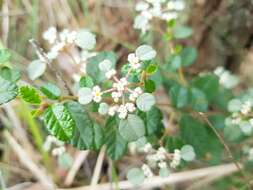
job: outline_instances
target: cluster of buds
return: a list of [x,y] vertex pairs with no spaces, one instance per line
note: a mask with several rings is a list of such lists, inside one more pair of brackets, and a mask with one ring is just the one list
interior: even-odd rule
[[178,18],[178,14],[180,10],[181,11],[185,8],[185,4],[184,0],[166,1],[168,0],[144,0],[139,2],[138,2],[135,7],[136,11],[140,13],[135,19],[134,26],[134,28],[143,30],[142,31],[142,33],[145,33],[150,27],[150,22],[153,18],[157,18],[168,21],[172,19],[174,19]]
[[[78,102],[84,105],[88,104],[92,102],[99,103],[98,111],[101,115],[105,115],[114,116],[116,113],[120,119],[125,119],[129,113],[133,113],[136,109],[136,102],[137,98],[143,94],[144,92],[140,83],[133,83],[129,82],[130,78],[133,73],[141,73],[142,63],[141,57],[138,56],[137,53],[130,53],[128,56],[128,61],[125,77],[118,77],[117,72],[113,67],[112,62],[108,59],[103,60],[99,64],[99,69],[104,72],[106,80],[111,82],[112,86],[108,88],[103,90],[101,89],[103,88],[97,85],[91,88],[87,87],[80,88],[78,92]],[[152,59],[156,53],[152,49]],[[110,100],[107,99],[110,98]]]
[[217,67],[214,71],[214,75],[215,73],[219,78],[219,83],[226,88],[229,89],[233,88],[238,85],[239,81],[239,79],[229,71],[224,69],[224,68],[220,66],[221,67]]

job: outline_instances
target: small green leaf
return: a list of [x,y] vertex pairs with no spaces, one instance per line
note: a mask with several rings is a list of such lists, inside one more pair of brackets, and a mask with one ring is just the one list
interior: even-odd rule
[[94,141],[93,139],[94,148],[95,150],[99,150],[102,146],[104,142],[104,132],[102,127],[96,123],[95,122],[93,126],[94,132]]
[[182,108],[189,104],[190,99],[188,89],[182,86],[176,85],[175,85],[170,89],[169,93],[173,106],[175,106],[177,108]]
[[88,59],[86,68],[87,74],[91,77],[95,83],[99,83],[104,81],[106,79],[105,74],[105,72],[100,70],[99,67],[99,63],[100,63],[105,60],[110,60],[110,61],[112,64],[112,68],[114,68],[116,64],[117,57],[115,53],[111,52],[101,52],[94,56]]
[[4,103],[6,103],[15,98],[18,94],[18,88],[16,84],[5,79],[0,76],[0,105]]
[[145,92],[151,93],[155,91],[156,87],[155,82],[152,80],[145,80],[144,82],[144,86]]
[[182,146],[183,148],[184,143],[182,139],[181,138],[177,136],[178,137],[174,136],[175,137],[171,136],[166,136],[168,137],[165,137],[164,141],[165,147],[168,151],[172,153],[172,151],[173,153],[175,149],[181,149]]
[[176,56],[172,56],[171,63],[171,68],[174,70],[176,70],[181,67],[181,57],[178,55],[174,55]]
[[198,55],[197,54],[197,50],[194,48],[189,46],[189,47],[184,48],[181,53],[181,64],[184,66],[188,66],[192,64],[196,61]]
[[190,91],[190,104],[193,110],[203,112],[207,111],[208,107],[208,102],[206,97],[204,93],[200,90],[196,88],[191,88]]
[[95,35],[88,31],[83,29],[83,30],[78,31],[75,43],[80,47],[87,50],[91,50],[95,47],[96,43],[96,39]]
[[92,90],[90,88],[84,87],[80,89],[79,88],[78,95],[78,99],[79,103],[84,105],[89,104],[92,100],[93,99]]
[[58,139],[62,141],[66,141],[70,140],[73,136],[73,132],[75,128],[75,123],[68,110],[63,104],[55,104],[53,105],[48,107],[44,112],[44,117],[43,115],[44,122],[47,127],[47,128],[51,134],[55,136]]
[[106,115],[109,109],[109,105],[106,103],[100,103],[99,105],[98,112],[102,115]]
[[34,104],[39,104],[41,103],[41,99],[37,91],[32,87],[26,86],[22,86],[21,88],[20,86],[19,93],[19,94],[23,100],[29,103]]
[[150,110],[153,106],[154,104],[155,106],[155,98],[152,94],[148,93],[144,93],[142,94],[137,98],[136,102],[137,106],[140,110],[145,112]]
[[13,82],[17,82],[21,77],[21,75],[19,71],[15,69],[11,69],[8,67],[2,67],[0,70],[0,76],[6,80]]
[[99,69],[104,72],[105,72],[109,71],[112,67],[113,66],[111,61],[107,59],[103,60],[103,61],[99,63]]
[[93,79],[89,76],[87,74],[86,76],[82,76],[79,82],[79,85],[81,88],[84,87],[92,88],[94,85]]
[[117,127],[118,123],[115,117],[113,117],[108,119],[106,124],[105,131],[105,143],[107,147],[107,153],[110,158],[114,160],[117,160],[121,158],[126,151],[127,147],[127,142],[120,134]]
[[28,67],[28,75],[31,80],[34,80],[40,77],[41,76],[42,76],[46,69],[46,63],[41,61],[42,60],[35,60],[31,62]]
[[133,168],[129,170],[127,174],[127,177],[128,181],[134,185],[140,185],[145,180],[145,176],[143,170],[142,170],[138,168]]
[[119,127],[119,132],[123,138],[129,142],[138,140],[139,138],[144,136],[145,134],[145,128],[144,123],[140,117],[136,115],[130,114],[129,114],[126,120],[120,120]]
[[193,32],[192,29],[186,26],[176,26],[173,31],[174,37],[177,39],[183,39],[187,38],[191,36]]
[[150,75],[154,74],[157,70],[157,65],[153,64],[151,64],[147,67],[146,72]]
[[194,150],[194,148],[190,145],[184,145],[181,149],[180,154],[182,159],[186,161],[192,161],[194,160],[196,156]]
[[151,46],[147,45],[143,45],[139,46],[136,50],[136,52],[135,52],[137,56],[141,61],[145,61],[153,59],[156,55],[156,52]]
[[0,65],[3,63],[5,63],[10,60],[11,56],[11,53],[6,49],[1,49],[0,52]]
[[46,83],[48,84],[44,84],[40,89],[42,93],[50,99],[54,100],[59,99],[60,95],[61,97],[61,92],[60,88],[59,88],[55,85],[51,83]]
[[162,177],[168,177],[170,173],[171,172],[167,169],[169,168],[161,168],[159,171],[159,176]]

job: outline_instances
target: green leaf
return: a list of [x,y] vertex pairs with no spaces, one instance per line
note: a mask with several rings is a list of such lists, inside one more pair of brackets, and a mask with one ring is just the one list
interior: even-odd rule
[[157,65],[153,64],[151,64],[146,68],[146,72],[150,75],[154,74],[157,70]]
[[172,71],[176,70],[181,67],[181,63],[182,61],[180,55],[174,55],[176,56],[172,56],[171,58],[170,65],[171,63],[170,67],[174,70]]
[[143,170],[139,168],[133,168],[129,170],[127,174],[127,177],[128,181],[134,185],[140,185],[145,180],[145,176]]
[[61,92],[60,88],[55,85],[52,83],[47,83],[43,85],[43,87],[42,85],[40,89],[42,93],[50,99],[54,100],[59,99],[60,95],[61,97]]
[[176,26],[173,31],[174,37],[177,39],[183,39],[187,38],[191,36],[193,32],[192,29],[186,26]]
[[152,80],[145,80],[144,82],[144,86],[145,92],[151,93],[155,91],[156,87],[155,82]]
[[93,79],[95,83],[99,83],[105,80],[106,79],[105,74],[105,72],[101,71],[99,68],[99,63],[100,63],[105,60],[110,60],[112,64],[112,68],[114,68],[116,63],[117,58],[115,54],[116,53],[110,52],[101,52],[94,56],[88,59],[86,68],[88,76],[89,75]]
[[76,102],[72,101],[64,103],[64,104],[69,114],[72,119],[74,124],[73,128],[74,132],[73,131],[73,136],[70,140],[71,144],[75,147],[82,150],[89,149],[91,149],[93,146],[94,133],[93,132],[93,123],[85,109],[82,106],[82,105]]
[[46,63],[41,61],[42,60],[35,60],[31,62],[28,67],[28,75],[31,80],[34,80],[40,77],[41,76],[42,76],[46,69]]
[[226,116],[219,114],[213,114],[215,115],[210,115],[208,118],[212,125],[217,129],[224,129],[225,127],[225,122]]
[[152,94],[148,93],[144,93],[142,94],[137,98],[136,103],[137,106],[140,110],[145,112],[150,110],[153,106],[154,104],[155,106],[155,98]]
[[20,86],[19,93],[19,94],[23,100],[29,103],[34,104],[39,104],[41,103],[41,99],[38,93],[35,88],[27,86],[22,86],[21,88]]
[[96,43],[96,39],[95,35],[88,31],[83,29],[83,30],[78,31],[77,36],[75,42],[77,45],[78,46],[82,48],[87,50],[91,50],[95,47]]
[[225,126],[224,131],[224,136],[227,141],[232,142],[240,142],[241,138],[242,140],[243,134],[239,126],[237,125],[227,125],[229,126]]
[[93,139],[94,148],[95,150],[99,150],[102,146],[104,142],[104,132],[102,127],[96,123],[95,122],[93,126],[94,134],[94,141]]
[[206,129],[204,125],[195,119],[190,116],[187,115],[183,115],[180,121],[180,133],[182,138],[185,142],[185,143],[189,144],[193,146],[195,150],[197,155],[201,157],[205,156],[206,152],[208,151],[208,144],[211,143],[207,141],[208,138],[208,134]]
[[119,127],[119,132],[122,137],[129,142],[138,140],[139,138],[144,136],[145,134],[145,128],[143,120],[138,116],[137,115],[129,114],[128,115],[127,119],[123,120],[120,120]]
[[206,97],[204,93],[200,90],[196,88],[191,88],[190,91],[190,104],[193,110],[203,112],[207,111],[208,107],[208,102]]
[[89,76],[87,74],[86,76],[82,76],[79,82],[79,85],[81,88],[84,87],[92,88],[94,85],[93,79]]
[[217,106],[218,108],[222,110],[227,111],[227,106],[229,102],[233,97],[233,94],[231,90],[223,88],[224,87],[219,86],[219,89],[216,95],[213,97],[212,102],[213,106]]
[[18,88],[16,84],[3,78],[0,75],[0,105],[4,103],[6,103],[15,98],[18,94]]
[[192,161],[194,160],[196,155],[195,156],[194,148],[190,145],[185,145],[181,148],[180,152],[181,158],[186,161]]
[[73,137],[73,133],[75,129],[75,122],[71,116],[67,108],[62,104],[55,104],[53,105],[48,107],[44,112],[44,117],[43,115],[44,122],[47,127],[47,128],[51,134],[55,136],[58,139],[64,141],[69,141]]
[[218,92],[219,88],[219,80],[217,76],[213,74],[205,74],[207,75],[200,76],[193,79],[191,83],[192,83],[192,85],[196,87],[205,93],[206,97],[209,101],[213,99]]
[[188,89],[182,86],[178,85],[174,85],[170,90],[169,93],[173,106],[175,106],[177,108],[182,108],[186,106],[190,102],[190,98],[189,94]]
[[135,52],[137,57],[142,61],[145,61],[153,59],[156,55],[156,52],[151,46],[147,45],[142,45],[138,47]]
[[109,109],[109,105],[106,103],[100,103],[99,105],[98,112],[102,115],[106,115],[107,114]]
[[159,172],[159,176],[162,177],[168,177],[170,173],[171,172],[167,169],[169,168],[160,168]]
[[84,105],[89,104],[92,100],[93,99],[92,90],[90,88],[84,87],[80,89],[79,88],[78,95],[78,99],[79,103],[80,103]]
[[164,128],[162,121],[163,117],[162,113],[157,107],[153,107],[150,111],[144,113],[145,115],[144,119],[143,120],[145,121],[146,131],[147,135],[151,135],[156,134],[163,130]]
[[5,63],[10,60],[11,56],[11,53],[6,49],[1,49],[0,52],[0,65],[3,63]]
[[21,75],[19,71],[15,69],[11,69],[8,67],[2,67],[0,70],[0,76],[6,80],[13,82],[17,82],[21,77]]
[[181,149],[182,146],[183,148],[184,143],[182,139],[179,137],[167,136],[166,138],[165,136],[164,142],[166,150],[167,150],[172,153],[172,151],[173,153],[175,149]]
[[103,60],[103,61],[99,63],[99,69],[104,72],[105,72],[109,71],[112,67],[113,66],[110,60],[107,59]]
[[182,66],[188,66],[192,64],[196,61],[198,54],[197,55],[197,50],[194,48],[189,46],[187,47],[186,47],[182,50],[181,55],[181,62]]
[[107,147],[107,153],[110,158],[114,160],[117,160],[121,158],[126,151],[127,149],[127,142],[120,134],[117,128],[118,123],[115,117],[110,117],[112,118],[109,118],[106,124],[105,131],[105,143]]

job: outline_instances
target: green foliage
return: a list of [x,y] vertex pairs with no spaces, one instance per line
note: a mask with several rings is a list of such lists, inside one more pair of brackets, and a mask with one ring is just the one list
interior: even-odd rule
[[21,75],[19,71],[15,69],[10,69],[9,67],[3,66],[5,67],[0,68],[0,76],[6,80],[13,82],[17,82],[21,77]]
[[152,80],[145,80],[144,83],[144,87],[146,92],[151,93],[155,91],[156,89],[156,85],[154,81]]
[[185,144],[181,138],[177,136],[166,136],[164,140],[165,147],[169,152],[173,152],[176,149],[181,149],[181,146],[182,148],[184,144]]
[[43,87],[42,85],[40,89],[43,94],[48,98],[54,100],[60,99],[58,98],[61,96],[61,92],[60,88],[55,85],[52,83],[47,83],[43,85]]
[[143,172],[144,171],[138,168],[133,168],[129,170],[127,174],[127,179],[134,185],[139,185],[144,181],[145,177]]
[[136,115],[130,114],[129,113],[127,119],[123,120],[120,120],[119,127],[119,132],[124,139],[129,142],[138,140],[139,138],[144,136],[145,134],[145,128],[144,123],[140,117]]
[[120,134],[117,128],[118,124],[118,122],[115,117],[112,117],[108,119],[105,127],[105,142],[107,149],[107,153],[110,158],[114,160],[117,160],[121,158],[126,151],[127,146],[127,142]]
[[188,66],[192,64],[196,61],[198,54],[197,55],[197,50],[195,48],[188,46],[189,47],[185,47],[182,51],[180,55],[181,57],[181,65],[184,66]]
[[182,159],[186,161],[193,161],[195,159],[195,155],[194,148],[190,145],[184,145],[181,149],[180,154]]
[[110,52],[100,52],[95,56],[88,59],[87,68],[86,66],[87,72],[87,74],[92,78],[95,83],[99,83],[103,81],[105,78],[105,73],[99,69],[99,63],[105,60],[110,60],[112,64],[113,67],[115,67],[116,62],[117,58],[115,54],[116,53]]
[[192,29],[186,26],[176,26],[173,30],[173,34],[176,39],[184,39],[190,37],[193,33]]
[[0,105],[4,103],[6,103],[15,98],[18,94],[18,89],[17,85],[13,82],[9,81],[5,79],[1,76],[0,77]]
[[171,99],[173,106],[175,106],[177,108],[182,108],[186,106],[188,104],[189,100],[189,92],[187,88],[183,86],[177,85],[175,85],[170,89],[169,94],[169,95]]
[[85,76],[83,76],[80,78],[79,85],[82,89],[82,87],[87,87],[92,88],[94,85],[93,79],[89,76],[87,75]]
[[0,65],[9,61],[11,57],[11,52],[10,54],[9,50],[5,49],[1,49],[0,52]]
[[144,93],[142,94],[137,98],[136,103],[137,106],[140,110],[145,112],[150,110],[155,103],[155,98],[152,94],[148,93]]
[[94,48],[96,44],[96,40],[95,35],[88,31],[83,29],[83,30],[78,31],[77,34],[76,44],[81,48],[88,50],[90,50]]
[[156,52],[151,46],[147,45],[142,45],[138,47],[135,52],[137,57],[142,61],[145,61],[153,59],[156,55]]
[[69,102],[64,103],[64,106],[68,112],[68,113],[70,117],[73,121],[72,132],[73,130],[73,135],[71,139],[69,139],[71,144],[75,147],[82,150],[91,149],[93,148],[93,142],[94,136],[93,127],[93,123],[88,114],[79,103],[71,101]]
[[41,103],[41,99],[39,94],[38,93],[35,88],[28,86],[22,86],[21,88],[20,86],[19,93],[20,97],[25,101],[28,103],[35,104],[39,104]]
[[75,127],[75,122],[67,107],[63,104],[53,104],[46,109],[44,113],[43,118],[45,124],[50,133],[60,140],[63,141],[70,141],[73,136]]
[[34,80],[42,76],[44,73],[46,69],[46,63],[41,61],[42,60],[34,60],[33,63],[32,61],[28,67],[27,72],[28,70],[28,75],[31,80]]

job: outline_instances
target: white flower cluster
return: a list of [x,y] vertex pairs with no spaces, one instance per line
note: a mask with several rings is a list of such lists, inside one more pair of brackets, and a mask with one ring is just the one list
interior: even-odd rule
[[[143,94],[143,91],[141,87],[134,85],[129,82],[129,78],[133,72],[140,73],[142,64],[141,58],[135,53],[130,53],[128,56],[128,68],[125,76],[121,78],[117,76],[117,71],[113,67],[113,65],[111,61],[107,59],[104,60],[99,63],[99,69],[105,73],[105,78],[113,83],[110,89],[103,90],[98,86],[91,88],[85,87],[79,89],[78,93],[78,97],[79,103],[84,104],[82,105],[88,104],[93,101],[99,104],[100,102],[98,112],[102,115],[107,115],[114,116],[116,113],[120,119],[125,119],[129,113],[133,113],[136,109],[136,101],[139,96]],[[111,97],[112,102],[106,101],[106,97],[108,101],[108,97]]]
[[233,88],[238,85],[239,81],[239,79],[229,71],[226,70],[222,67],[217,67],[214,72],[214,74],[216,74],[219,78],[219,83],[226,88],[229,89]]
[[176,149],[174,150],[173,159],[171,163],[170,162],[170,167],[175,168],[179,165],[180,165],[181,156],[180,151],[181,150]]
[[50,151],[50,149],[54,146],[55,146],[52,150],[52,155],[55,156],[59,156],[63,154],[66,150],[64,146],[64,142],[60,141],[61,140],[56,139],[56,137],[50,135],[48,136],[47,137],[45,143],[43,145],[43,149],[46,151]]
[[[159,147],[158,150],[153,149],[151,144],[150,143],[146,143],[142,148],[141,150],[146,153],[148,154],[146,158],[148,163],[154,167],[157,167],[161,169],[168,169],[168,165],[167,162],[170,161],[171,161],[169,166],[172,168],[175,168],[180,164],[181,158],[180,150],[176,149],[175,149],[173,154],[168,153],[165,149],[164,147]],[[152,172],[148,165],[144,164],[142,168],[144,172],[151,175],[150,173]],[[146,174],[145,176],[147,176]]]
[[150,22],[153,18],[157,18],[168,21],[169,20],[178,18],[178,12],[181,11],[185,8],[185,1],[183,0],[143,0],[139,2],[138,2],[135,7],[136,11],[140,13],[135,19],[134,23],[134,27],[135,29],[139,29],[144,33],[148,30],[150,29]]
[[232,115],[225,119],[225,124],[228,126],[232,124],[233,125],[238,125],[243,133],[246,135],[250,135],[253,130],[253,119],[252,110],[253,106],[252,101],[246,100],[243,101],[239,99],[233,99],[229,102],[228,107],[228,111],[230,111]]

